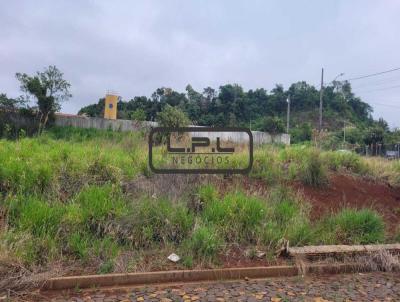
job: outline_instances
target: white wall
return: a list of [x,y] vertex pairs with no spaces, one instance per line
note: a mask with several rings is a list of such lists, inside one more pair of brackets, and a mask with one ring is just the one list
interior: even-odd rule
[[[71,115],[56,114],[55,123],[58,126],[70,126],[84,128],[109,129],[117,131],[136,131],[142,129],[149,129],[157,126],[157,122],[151,122],[147,121],[141,122],[129,120],[110,120],[106,119]],[[259,131],[252,131],[254,145],[257,145],[269,143],[280,143],[288,145],[290,144],[290,135],[285,133],[274,135]],[[234,142],[247,142],[249,138],[247,133],[237,132],[225,132],[221,133],[215,132],[196,132],[191,134],[194,136],[201,136],[205,133],[207,137],[216,139],[217,135],[225,140],[230,140]]]

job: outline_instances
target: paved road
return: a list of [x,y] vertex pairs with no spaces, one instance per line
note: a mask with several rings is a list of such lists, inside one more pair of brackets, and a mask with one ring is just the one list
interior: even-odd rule
[[306,301],[320,302],[335,301],[400,301],[400,273],[369,273],[365,274],[353,274],[299,278],[301,277],[289,278],[254,280],[196,284],[174,285],[151,287],[131,288],[77,292],[51,297],[51,301],[97,301],[101,302],[124,301],[162,301],[166,302],[177,301],[269,301],[273,302]]

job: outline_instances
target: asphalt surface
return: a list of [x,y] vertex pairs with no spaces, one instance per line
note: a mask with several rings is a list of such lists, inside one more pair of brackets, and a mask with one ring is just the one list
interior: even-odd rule
[[60,302],[69,301],[94,301],[98,302],[129,301],[162,301],[166,302],[177,301],[269,301],[273,302],[306,301],[320,302],[335,301],[400,301],[400,273],[386,273],[376,272],[372,273],[343,274],[324,276],[314,276],[273,279],[264,279],[222,282],[149,286],[129,288],[121,288],[63,292],[45,294],[43,299]]

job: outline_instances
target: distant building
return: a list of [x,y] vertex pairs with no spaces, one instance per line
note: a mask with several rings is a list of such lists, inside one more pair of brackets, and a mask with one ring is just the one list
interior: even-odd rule
[[117,110],[118,96],[116,93],[108,92],[106,96],[105,102],[104,117],[105,119],[109,119],[116,120],[117,118]]

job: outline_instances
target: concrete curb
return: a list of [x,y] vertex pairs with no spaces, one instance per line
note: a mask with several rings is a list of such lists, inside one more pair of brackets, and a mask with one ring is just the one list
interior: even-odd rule
[[[220,280],[230,280],[250,278],[287,277],[302,275],[297,266],[271,266],[269,267],[257,267],[235,268],[200,270],[182,270],[154,272],[115,274],[93,275],[73,276],[52,278],[46,281],[42,288],[44,290],[55,290],[79,288],[86,288],[108,286],[142,285],[151,284],[179,282],[213,281]],[[307,273],[325,274],[344,273],[353,272],[359,270],[355,264],[349,263],[344,264],[314,264],[308,265],[306,269]]]

